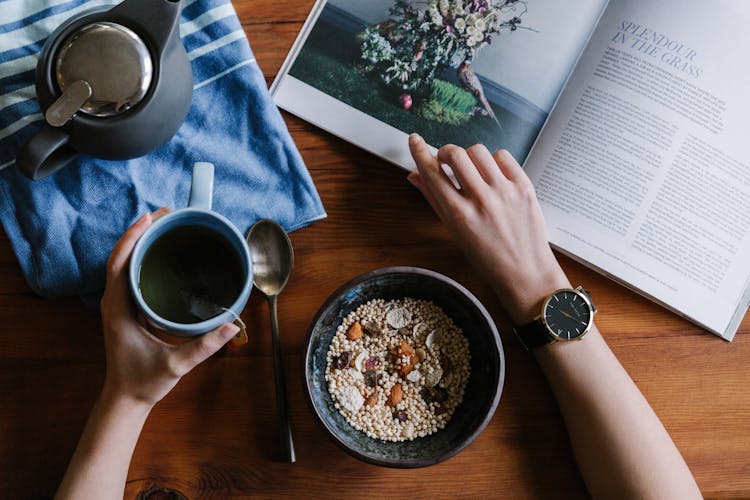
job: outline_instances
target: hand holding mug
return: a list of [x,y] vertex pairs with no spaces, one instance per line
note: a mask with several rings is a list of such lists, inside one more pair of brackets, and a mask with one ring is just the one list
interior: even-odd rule
[[126,231],[111,253],[107,266],[107,283],[101,306],[107,365],[104,394],[128,398],[135,402],[152,406],[166,395],[186,373],[216,352],[238,332],[238,327],[228,322],[206,334],[181,345],[171,345],[152,335],[137,319],[137,311],[131,297],[128,280],[128,262],[135,244],[152,223],[155,217],[164,213],[160,211],[152,215],[147,213]]

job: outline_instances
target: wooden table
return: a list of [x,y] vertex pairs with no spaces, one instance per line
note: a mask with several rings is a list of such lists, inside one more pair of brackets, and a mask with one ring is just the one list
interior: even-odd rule
[[[586,490],[575,464],[556,403],[532,357],[521,349],[493,295],[467,263],[420,195],[406,182],[402,171],[287,114],[286,120],[317,185],[330,217],[291,236],[297,253],[294,274],[280,301],[279,310],[298,463],[293,465],[279,464],[269,322],[266,304],[260,295],[254,293],[243,315],[251,330],[251,342],[241,351],[217,355],[189,375],[153,410],[137,446],[129,474],[126,499],[157,486],[172,488],[189,497],[274,496],[355,498],[371,496],[422,497],[586,498]],[[359,273],[389,265],[417,265],[445,273],[467,286],[486,304],[502,329],[507,365],[505,389],[498,410],[484,433],[466,450],[442,464],[419,470],[391,470],[368,465],[349,457],[324,435],[303,399],[299,359],[308,323],[321,303],[336,287]],[[574,283],[586,284],[599,307],[598,324],[615,353],[654,407],[689,464],[706,498],[750,498],[750,319],[745,321],[734,343],[727,343],[563,257],[561,262]],[[0,498],[34,498],[51,496],[59,483],[104,377],[104,359],[98,314],[75,299],[50,301],[35,297],[25,283],[6,236],[0,234]],[[314,0],[234,0],[260,65],[271,83]]]

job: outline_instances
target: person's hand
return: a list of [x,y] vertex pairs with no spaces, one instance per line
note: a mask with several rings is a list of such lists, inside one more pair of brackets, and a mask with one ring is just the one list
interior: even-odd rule
[[[513,321],[517,324],[529,323],[540,312],[543,299],[556,289],[570,287],[570,283],[555,258],[548,243],[543,216],[532,185],[525,173],[508,151],[500,150],[493,155],[482,145],[471,146],[468,150],[452,145],[442,147],[435,158],[424,140],[414,133],[409,140],[411,152],[418,168],[407,177],[423,194],[468,258],[490,282]],[[450,166],[461,188],[457,189],[442,168],[441,162]]]
[[101,308],[106,354],[106,375],[103,393],[106,397],[125,398],[145,405],[149,408],[164,397],[186,373],[216,352],[238,332],[239,328],[232,324],[225,324],[215,330],[180,345],[171,345],[155,337],[138,321],[136,308],[129,291],[128,274],[129,259],[136,242],[156,217],[164,214],[167,210],[163,209],[153,214],[147,213],[125,232],[112,251],[107,264],[106,288],[101,303]]

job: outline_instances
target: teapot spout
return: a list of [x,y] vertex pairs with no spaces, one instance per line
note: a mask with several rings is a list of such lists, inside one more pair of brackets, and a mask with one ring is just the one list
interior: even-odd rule
[[129,27],[148,39],[153,45],[157,54],[163,53],[173,38],[179,41],[179,23],[183,0],[125,0],[110,10],[109,15],[115,22],[119,22]]

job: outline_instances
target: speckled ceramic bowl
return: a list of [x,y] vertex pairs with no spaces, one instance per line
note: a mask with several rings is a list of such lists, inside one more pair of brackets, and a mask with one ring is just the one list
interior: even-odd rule
[[[484,429],[492,417],[499,402],[504,381],[505,363],[501,341],[492,318],[474,295],[452,279],[433,271],[410,267],[394,267],[376,270],[353,279],[334,292],[321,307],[310,326],[306,337],[303,374],[306,388],[305,393],[312,410],[327,432],[347,452],[360,459],[380,466],[410,468],[432,465],[451,457],[469,445]],[[325,377],[327,351],[336,330],[348,313],[370,300],[377,298],[389,300],[405,297],[429,300],[441,307],[463,332],[469,341],[471,357],[471,373],[463,400],[446,427],[429,436],[399,443],[376,440],[353,428],[337,410],[327,388]]]

